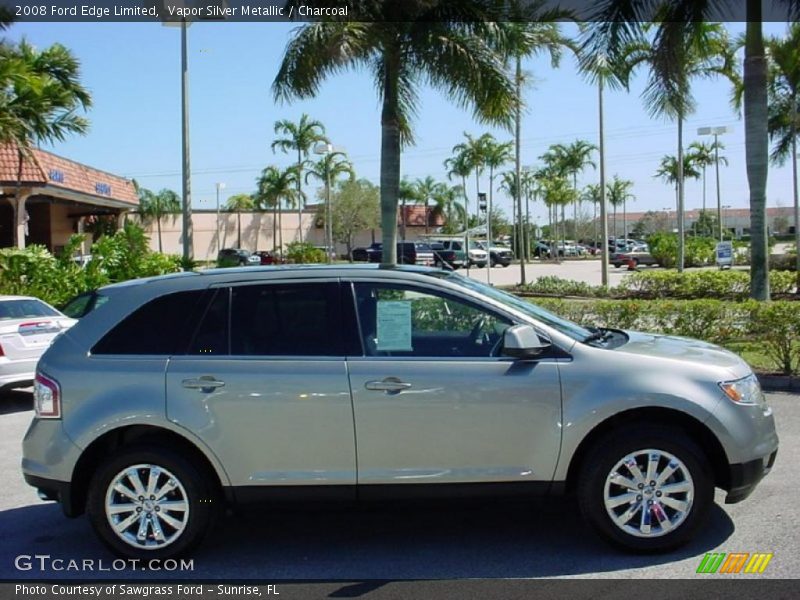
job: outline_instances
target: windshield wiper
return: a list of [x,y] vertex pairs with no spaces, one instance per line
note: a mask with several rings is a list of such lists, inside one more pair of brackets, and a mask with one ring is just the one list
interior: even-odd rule
[[599,328],[593,327],[589,327],[589,329],[592,333],[583,340],[583,343],[588,343],[598,341],[604,342],[611,338],[613,334],[610,330]]

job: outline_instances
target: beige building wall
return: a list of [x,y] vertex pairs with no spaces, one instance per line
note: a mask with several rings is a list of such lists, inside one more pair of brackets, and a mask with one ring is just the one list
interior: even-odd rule
[[50,205],[50,235],[51,245],[53,249],[65,246],[69,240],[70,236],[76,233],[73,228],[76,219],[67,217],[71,211],[75,212],[75,208],[66,205],[54,203]]
[[[192,214],[194,246],[194,256],[196,260],[215,260],[218,252],[221,248],[238,248],[238,221],[236,213],[219,213],[219,226],[216,212],[202,212],[196,211]],[[270,212],[242,212],[241,217],[241,248],[252,251],[273,250],[273,231],[274,215]],[[182,227],[180,215],[169,215],[161,220],[161,233],[163,252],[170,254],[182,254]],[[294,212],[284,212],[280,219],[282,226],[277,235],[279,241],[282,233],[283,247],[294,241],[299,241],[298,214]],[[302,215],[303,239],[317,246],[324,246],[324,229],[316,227],[314,213],[309,212]],[[155,222],[150,222],[143,226],[150,239],[150,247],[157,252],[159,248],[157,227]],[[356,235],[353,247],[370,245],[373,241],[373,231],[367,230]],[[418,238],[416,228],[408,227],[407,239],[413,240]],[[337,253],[341,255],[346,253],[346,245],[335,243]],[[127,217],[134,222],[141,223],[139,216],[133,212]],[[374,232],[374,241],[380,241],[381,230],[377,228]]]

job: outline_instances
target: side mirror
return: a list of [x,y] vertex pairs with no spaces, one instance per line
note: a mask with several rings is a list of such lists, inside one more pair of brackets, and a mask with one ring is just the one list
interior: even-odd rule
[[534,358],[540,355],[552,345],[548,342],[542,340],[531,325],[515,325],[505,330],[504,337],[504,341],[503,354],[509,356],[520,359],[527,359]]

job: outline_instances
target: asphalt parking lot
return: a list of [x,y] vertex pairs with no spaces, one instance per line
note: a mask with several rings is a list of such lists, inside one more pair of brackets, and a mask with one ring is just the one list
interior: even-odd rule
[[608,547],[586,530],[572,501],[542,502],[531,505],[490,504],[463,506],[380,507],[294,512],[269,510],[227,517],[195,555],[192,572],[136,571],[81,572],[14,568],[19,555],[49,555],[52,559],[101,560],[108,565],[114,559],[97,540],[86,518],[66,519],[56,504],[42,502],[22,478],[19,467],[22,438],[32,416],[30,393],[13,392],[0,396],[0,554],[0,579],[133,578],[199,578],[208,579],[325,580],[579,577],[584,578],[692,578],[705,552],[771,552],[775,555],[763,575],[739,575],[730,577],[793,578],[800,575],[800,541],[796,532],[795,501],[800,483],[800,467],[794,457],[800,453],[800,395],[768,394],[774,408],[782,444],[774,470],[745,503],[725,506],[719,492],[706,529],[691,545],[667,555],[643,556],[623,554]]

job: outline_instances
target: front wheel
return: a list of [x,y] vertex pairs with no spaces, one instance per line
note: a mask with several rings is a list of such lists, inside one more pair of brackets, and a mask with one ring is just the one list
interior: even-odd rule
[[184,458],[168,448],[136,446],[124,449],[110,458],[99,468],[91,482],[87,504],[88,516],[98,536],[118,556],[142,559],[162,559],[186,554],[200,542],[212,525],[219,507],[219,496],[209,477]]
[[605,540],[625,550],[643,552],[666,552],[688,542],[697,531],[713,501],[714,481],[708,461],[703,452],[679,429],[641,426],[616,431],[602,439],[586,456],[592,457],[581,467],[577,491],[582,515]]

